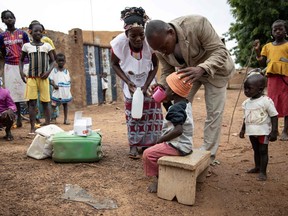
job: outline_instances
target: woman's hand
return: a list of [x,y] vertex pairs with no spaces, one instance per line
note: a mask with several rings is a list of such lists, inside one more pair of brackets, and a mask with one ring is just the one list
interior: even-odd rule
[[177,74],[179,74],[179,78],[184,80],[185,83],[188,82],[191,84],[201,78],[206,71],[203,68],[199,67],[186,67],[188,68],[180,69],[181,70],[177,71]]
[[128,82],[127,83],[128,87],[131,94],[133,94],[134,93],[136,89],[136,85],[131,81],[130,81]]
[[141,90],[142,90],[143,94],[146,95],[147,95],[147,92],[148,86],[144,85]]

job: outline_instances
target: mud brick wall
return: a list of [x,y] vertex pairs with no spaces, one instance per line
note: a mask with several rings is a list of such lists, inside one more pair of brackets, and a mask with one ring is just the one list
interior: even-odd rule
[[66,58],[66,66],[70,73],[71,81],[71,92],[73,97],[73,101],[69,104],[71,108],[75,108],[75,109],[87,106],[86,105],[86,86],[85,79],[84,56],[82,31],[83,30],[77,28],[70,30],[67,34],[60,32],[53,31],[47,30],[46,35],[51,38],[54,44],[56,49],[56,53],[61,53],[65,54]]

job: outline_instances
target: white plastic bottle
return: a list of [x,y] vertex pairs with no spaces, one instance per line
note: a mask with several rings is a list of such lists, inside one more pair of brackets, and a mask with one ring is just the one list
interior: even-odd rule
[[144,96],[142,91],[140,87],[137,87],[133,95],[132,101],[132,105],[131,112],[132,118],[139,119],[142,117],[143,111]]

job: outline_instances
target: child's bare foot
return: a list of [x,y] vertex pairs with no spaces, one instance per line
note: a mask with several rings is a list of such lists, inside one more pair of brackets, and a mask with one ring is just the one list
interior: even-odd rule
[[246,171],[246,173],[259,173],[260,171],[260,169],[258,168],[253,168],[251,169]]
[[50,121],[51,124],[56,124],[56,118],[52,118]]
[[288,136],[287,132],[285,132],[283,131],[281,135],[279,140],[282,141],[288,141]]
[[70,125],[70,122],[68,121],[64,121],[64,125]]
[[18,119],[16,124],[17,128],[23,127],[22,126],[22,121],[18,121]]
[[258,181],[266,181],[267,179],[267,175],[263,173],[259,173],[259,174],[257,178]]
[[151,193],[157,193],[158,186],[158,182],[153,182],[152,184],[148,186],[147,191]]
[[139,154],[136,146],[132,146],[130,147],[129,158],[136,159],[140,159],[141,158]]

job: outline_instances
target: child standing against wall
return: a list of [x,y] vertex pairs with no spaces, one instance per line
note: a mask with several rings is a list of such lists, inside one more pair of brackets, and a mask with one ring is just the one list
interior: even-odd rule
[[150,147],[144,151],[143,155],[143,159],[144,171],[147,176],[152,177],[156,177],[155,181],[148,187],[148,191],[152,193],[157,192],[158,180],[158,166],[157,162],[160,157],[168,155],[169,156],[184,156],[192,153],[193,133],[194,126],[192,116],[192,107],[190,102],[186,99],[192,87],[192,85],[187,82],[185,84],[182,79],[181,81],[175,71],[167,77],[166,80],[169,87],[170,88],[166,89],[167,101],[173,101],[174,103],[169,107],[163,124],[161,137],[157,140],[157,144]]
[[71,86],[71,81],[69,72],[64,66],[66,62],[66,58],[64,54],[60,53],[59,52],[56,56],[56,58],[57,68],[54,68],[54,69],[51,73],[49,78],[54,89],[52,93],[52,103],[51,103],[53,112],[61,103],[63,105],[64,115],[64,122],[65,126],[70,124],[67,119],[68,115],[68,104],[72,99],[71,90],[70,92]]
[[[29,108],[29,114],[31,127],[29,135],[34,135],[35,130],[36,114],[36,107],[37,105],[38,91],[40,95],[40,100],[43,106],[45,117],[45,125],[50,124],[50,111],[48,105],[50,101],[49,82],[48,78],[51,72],[54,67],[54,58],[51,45],[50,44],[41,42],[42,35],[44,28],[42,24],[38,23],[33,25],[32,29],[32,33],[33,41],[29,43],[24,44],[22,48],[22,54],[20,64],[20,72],[22,80],[26,83],[26,90],[25,95],[28,100]],[[29,60],[29,71],[27,76],[23,72],[23,63],[26,56],[28,56]],[[49,66],[49,59],[52,60]],[[27,81],[25,78],[27,77]]]
[[254,154],[254,159],[255,167],[247,171],[247,173],[259,173],[257,180],[261,181],[265,181],[267,179],[267,175],[266,171],[268,163],[268,145],[269,141],[277,141],[277,135],[278,119],[277,117],[278,113],[271,98],[270,98],[262,94],[266,85],[266,81],[264,76],[258,72],[251,72],[247,77],[244,83],[244,91],[245,95],[249,98],[243,102],[242,106],[244,110],[244,119],[243,123],[242,128],[239,135],[240,138],[244,138],[244,134],[248,135],[253,148]]

